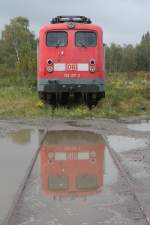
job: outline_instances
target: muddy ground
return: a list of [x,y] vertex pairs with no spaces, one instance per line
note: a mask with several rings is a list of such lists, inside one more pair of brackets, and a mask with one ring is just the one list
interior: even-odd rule
[[[0,120],[0,137],[3,137],[12,131],[16,131],[22,129],[47,129],[52,131],[55,130],[78,130],[91,131],[102,135],[105,140],[116,170],[118,171],[118,177],[115,183],[106,185],[102,193],[100,193],[92,199],[88,199],[85,206],[83,202],[78,199],[76,201],[68,202],[68,200],[64,200],[60,203],[43,197],[39,189],[39,177],[35,176],[34,169],[27,184],[27,185],[23,195],[18,205],[14,216],[12,219],[11,225],[21,225],[25,224],[48,225],[76,225],[80,224],[85,225],[107,224],[116,225],[143,225],[150,224],[150,141],[150,120],[136,118],[115,120],[101,119],[93,119],[68,120],[64,119],[54,119],[24,120]],[[61,205],[64,211],[62,217],[55,212],[59,212]],[[48,207],[55,204],[54,208],[56,211],[52,210],[50,218],[49,213],[51,209]],[[96,218],[95,220],[91,220],[92,216]],[[97,217],[94,213],[99,212]]]

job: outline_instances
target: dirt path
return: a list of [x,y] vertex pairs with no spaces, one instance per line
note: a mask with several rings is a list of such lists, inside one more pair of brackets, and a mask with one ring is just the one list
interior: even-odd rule
[[[31,175],[27,182],[25,190],[17,206],[11,225],[32,224],[41,225],[39,224],[47,225],[65,225],[69,224],[76,225],[80,224],[87,225],[99,224],[132,225],[145,225],[150,224],[149,220],[150,212],[150,149],[150,141],[149,120],[143,120],[141,124],[137,125],[142,121],[132,120],[123,120],[121,121],[102,119],[73,120],[57,119],[48,119],[46,120],[38,120],[32,121],[18,120],[0,121],[0,136],[4,136],[11,131],[23,129],[47,129],[52,131],[71,130],[90,131],[102,135],[106,142],[107,151],[106,154],[106,169],[104,179],[103,191],[98,192],[93,196],[88,197],[84,200],[79,198],[73,199],[64,198],[62,199],[50,197],[48,198],[42,193],[41,188],[40,173],[37,160]],[[145,126],[145,130],[140,130],[141,126]],[[110,182],[111,178],[113,178],[113,182]]]

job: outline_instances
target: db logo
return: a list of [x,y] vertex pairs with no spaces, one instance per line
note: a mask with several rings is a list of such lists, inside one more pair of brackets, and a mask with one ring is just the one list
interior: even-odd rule
[[66,70],[69,71],[76,71],[77,69],[77,64],[66,64]]

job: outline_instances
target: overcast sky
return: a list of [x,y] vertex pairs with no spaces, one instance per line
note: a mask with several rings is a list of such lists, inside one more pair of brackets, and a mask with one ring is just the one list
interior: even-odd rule
[[30,26],[32,31],[37,35],[39,30],[40,26],[50,21],[52,17],[65,14],[70,15],[72,14],[83,15],[90,17],[94,23],[99,24],[103,28],[104,34],[104,42],[110,44],[108,43],[114,42],[120,44],[126,44],[130,43],[135,44],[139,42],[143,33],[150,30],[150,0],[0,0],[0,30],[2,30],[5,24],[9,23],[9,20],[17,16],[23,16],[27,17],[30,21]]

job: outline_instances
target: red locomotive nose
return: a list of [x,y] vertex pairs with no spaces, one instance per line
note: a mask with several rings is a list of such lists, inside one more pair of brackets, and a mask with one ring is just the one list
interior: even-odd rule
[[56,101],[63,100],[63,102],[68,102],[69,98],[79,99],[80,103],[81,97],[88,105],[95,104],[103,97],[105,96],[105,87],[104,83],[105,75],[105,66],[103,40],[103,31],[100,27],[92,23],[90,19],[83,16],[59,16],[52,19],[51,24],[42,27],[40,31],[38,58],[38,73],[37,77],[38,81],[38,90],[40,98],[45,101],[52,104],[52,103],[56,104]]

